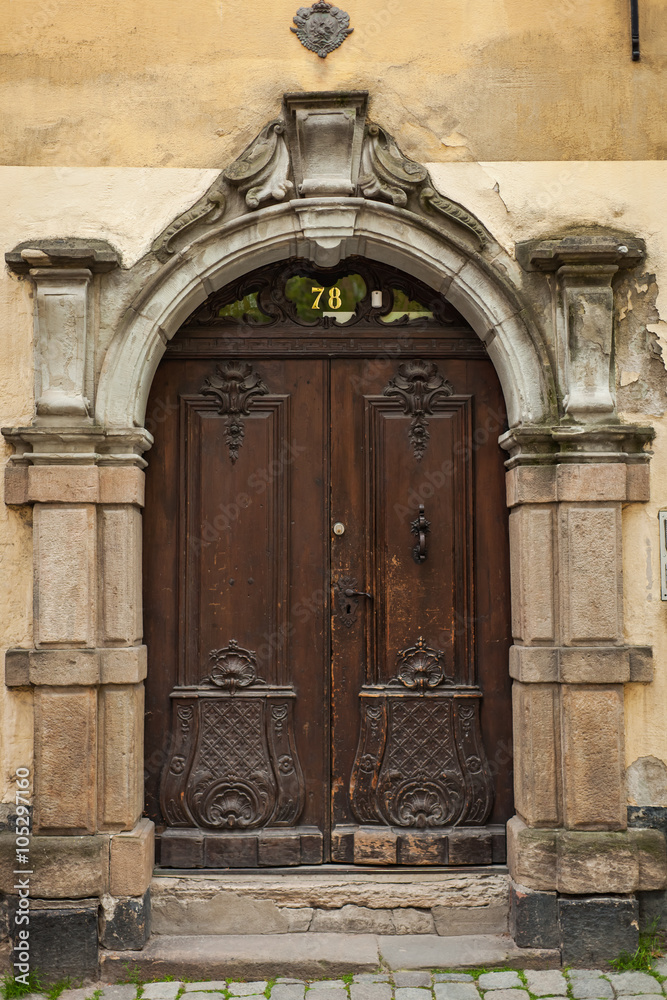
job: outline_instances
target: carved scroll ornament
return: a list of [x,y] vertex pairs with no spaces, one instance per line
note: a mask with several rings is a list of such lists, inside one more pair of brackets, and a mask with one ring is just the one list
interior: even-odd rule
[[454,394],[454,389],[450,382],[440,375],[435,364],[416,359],[406,362],[399,367],[398,372],[389,382],[383,391],[383,395],[398,399],[403,406],[405,414],[412,417],[408,434],[415,458],[420,462],[425,453],[430,437],[427,415],[432,414],[434,405],[440,400]]
[[[480,249],[488,243],[488,234],[479,221],[462,206],[437,191],[426,168],[403,153],[394,138],[378,124],[366,121],[367,94],[363,92],[324,93],[303,95],[284,95],[282,116],[267,123],[256,138],[219,176],[205,195],[167,227],[152,245],[158,259],[165,260],[183,243],[185,234],[193,241],[226,216],[256,210],[265,205],[308,197],[323,189],[322,180],[346,177],[349,189],[345,194],[386,202],[422,215],[435,216],[454,224],[453,232],[472,238]],[[348,14],[323,0],[310,7],[299,8],[293,29],[303,44],[323,58],[340,45],[351,32]],[[298,105],[308,109],[308,120],[315,125],[305,130],[291,127],[295,96],[303,98]],[[354,138],[350,141],[349,129],[340,129],[341,114],[354,117]],[[234,196],[236,189],[242,195],[242,206]],[[298,191],[295,182],[295,174],[299,174]]]
[[378,198],[402,207],[406,205],[410,191],[415,189],[427,179],[428,173],[424,167],[404,156],[395,141],[386,131],[376,124],[370,124],[366,127],[365,138],[362,153],[362,171],[359,178],[359,186],[363,196],[370,199]]
[[248,208],[256,209],[265,201],[281,201],[295,189],[292,181],[288,179],[290,171],[290,155],[284,137],[285,126],[281,120],[277,119],[268,124],[238,159],[224,171],[223,177],[233,185],[239,188],[244,195]]

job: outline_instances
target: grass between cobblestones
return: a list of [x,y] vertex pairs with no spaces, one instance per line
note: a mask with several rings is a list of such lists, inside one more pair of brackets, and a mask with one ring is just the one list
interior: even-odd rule
[[[0,979],[0,1000],[21,1000],[29,994],[39,995],[40,1000],[68,1000],[69,991],[78,990],[71,1000],[104,1000],[105,985],[91,986],[83,996],[83,983],[67,978],[47,986],[38,972],[31,972],[27,984],[19,983],[9,974]],[[656,981],[655,994],[663,994],[663,985],[667,979],[654,968],[654,959],[664,954],[664,939],[652,926],[641,935],[638,950],[632,954],[624,953],[608,963],[612,971],[600,973],[599,978],[610,981],[610,977],[623,972],[644,972]],[[516,973],[520,985],[505,988],[521,990],[528,1000],[573,1000],[573,981],[569,975],[572,969],[550,970],[564,974],[567,985],[567,997],[542,997],[530,992],[525,971],[504,966],[458,969],[432,969],[430,975],[443,974],[471,977],[466,981],[475,983],[482,994],[482,1000],[489,987],[478,986],[481,975],[498,972]],[[141,980],[139,968],[126,965],[126,977],[117,981],[117,985],[133,985],[136,989],[136,1000],[141,1000],[145,987],[152,983],[178,982],[185,984],[192,982],[207,984],[213,980],[198,979],[192,980],[167,975],[151,980]],[[315,979],[302,980],[306,993],[320,982],[341,982],[347,988],[360,982],[352,972],[337,976],[325,976]],[[207,990],[204,984],[200,991],[211,993],[211,1000],[246,1000],[229,988],[230,984],[242,981],[225,979],[226,987]],[[278,976],[264,981],[263,997],[269,1000],[278,981]],[[378,968],[376,975],[388,978],[391,986],[397,988],[392,978],[400,973]],[[432,981],[430,987],[414,984],[432,999],[434,986],[442,985]],[[185,985],[177,992],[175,1000],[188,1000]],[[621,994],[616,1000],[636,1000]],[[503,988],[496,986],[490,989]]]

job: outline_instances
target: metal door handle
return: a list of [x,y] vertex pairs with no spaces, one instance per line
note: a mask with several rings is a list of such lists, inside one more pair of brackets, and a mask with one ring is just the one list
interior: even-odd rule
[[412,550],[413,558],[418,565],[426,561],[427,555],[426,534],[430,531],[430,523],[425,517],[425,508],[423,504],[419,506],[419,515],[411,524],[411,533],[418,537],[418,542]]
[[359,604],[358,598],[362,596],[367,597],[372,600],[372,595],[366,592],[356,590],[358,583],[357,579],[350,576],[340,576],[334,587],[339,610],[338,619],[345,627],[350,628],[354,625],[357,619],[357,615]]

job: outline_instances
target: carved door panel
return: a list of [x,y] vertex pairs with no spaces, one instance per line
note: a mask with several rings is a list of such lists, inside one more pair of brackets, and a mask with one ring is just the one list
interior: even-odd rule
[[329,750],[328,663],[328,498],[325,486],[328,439],[327,361],[283,360],[170,360],[159,366],[149,402],[148,417],[158,428],[148,484],[145,556],[147,640],[151,670],[160,680],[148,686],[147,743],[154,750],[147,760],[148,809],[161,825],[161,863],[168,867],[249,867],[321,862],[328,825]]
[[418,357],[389,364],[353,359],[332,362],[331,518],[345,527],[332,541],[333,614],[332,619],[333,860],[350,863],[481,864],[503,859],[505,822],[511,810],[511,732],[509,715],[507,538],[503,470],[496,441],[505,419],[498,381],[488,361]]

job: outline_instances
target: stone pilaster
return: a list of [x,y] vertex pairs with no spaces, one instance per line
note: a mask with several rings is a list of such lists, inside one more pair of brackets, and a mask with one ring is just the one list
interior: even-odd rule
[[[612,896],[664,885],[667,880],[667,854],[664,835],[654,830],[628,830],[624,769],[624,683],[651,680],[651,650],[624,645],[621,512],[623,503],[648,501],[648,454],[643,450],[653,435],[650,429],[616,424],[613,385],[613,278],[619,267],[642,260],[643,248],[638,241],[572,238],[521,247],[524,265],[551,273],[556,332],[555,350],[564,418],[560,425],[516,428],[500,442],[509,451],[507,489],[512,547],[513,644],[509,668],[514,681],[515,795],[517,814],[508,825],[508,863],[514,884],[512,923],[525,947],[558,938],[565,953],[571,954],[576,913],[613,906]],[[530,931],[541,922],[557,921],[555,928]]]
[[[115,251],[100,241],[63,240],[24,245],[7,255],[8,266],[34,283],[35,291],[37,397],[35,420],[30,427],[2,429],[15,449],[4,476],[6,503],[33,505],[34,559],[34,648],[8,650],[4,676],[9,687],[31,687],[35,695],[35,813],[31,848],[42,873],[32,887],[37,899],[64,901],[86,897],[96,930],[100,900],[104,900],[104,925],[108,940],[119,941],[126,929],[137,947],[149,926],[150,904],[147,894],[153,862],[152,823],[140,820],[143,804],[143,682],[146,672],[146,649],[141,643],[141,513],[144,485],[142,452],[151,444],[150,434],[135,428],[108,430],[95,425],[89,411],[93,392],[89,302],[97,274],[118,266]],[[50,920],[53,906],[44,902],[44,921]],[[125,840],[115,847],[119,833]]]

